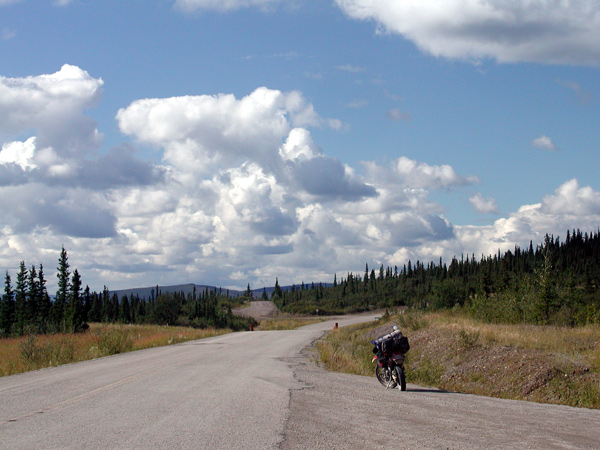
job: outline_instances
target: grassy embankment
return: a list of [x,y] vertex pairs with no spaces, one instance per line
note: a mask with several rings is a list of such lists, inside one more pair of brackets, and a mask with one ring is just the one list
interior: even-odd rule
[[407,312],[381,321],[347,327],[331,333],[317,345],[321,360],[329,370],[373,376],[372,347],[370,340],[390,331],[394,323],[409,337],[411,348],[407,355],[406,365],[408,382],[452,391],[497,397],[600,409],[600,326],[588,326],[575,328],[546,326],[486,324],[451,312],[422,314]]

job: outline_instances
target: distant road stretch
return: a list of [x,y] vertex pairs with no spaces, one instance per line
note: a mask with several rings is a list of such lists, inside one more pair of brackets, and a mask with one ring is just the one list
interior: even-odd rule
[[233,313],[243,316],[250,316],[258,320],[268,318],[272,318],[277,317],[279,312],[277,308],[273,302],[269,301],[252,301],[248,307],[233,310]]
[[410,385],[407,392],[387,391],[373,378],[331,373],[317,367],[305,348],[337,322],[342,326],[353,322],[369,320],[374,316],[340,318],[290,331],[245,332],[120,355],[8,377],[0,378],[0,449],[358,449],[535,448],[600,448],[600,411],[536,404],[441,392]]

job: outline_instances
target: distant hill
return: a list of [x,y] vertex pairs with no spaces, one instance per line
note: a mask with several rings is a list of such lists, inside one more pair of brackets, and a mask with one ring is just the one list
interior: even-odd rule
[[[111,296],[116,293],[120,298],[126,295],[129,297],[132,296],[137,296],[141,299],[149,299],[157,295],[157,288],[159,293],[164,293],[183,292],[185,295],[192,294],[195,288],[198,295],[207,290],[212,291],[221,289],[215,286],[201,285],[190,283],[188,284],[166,286],[156,285],[155,286],[117,290],[111,290],[110,293]],[[223,294],[227,294],[228,290],[230,296],[238,296],[244,293],[242,291],[222,289]]]
[[[207,289],[210,291],[221,291],[223,295],[228,295],[234,297],[243,295],[245,291],[221,288],[212,286],[190,283],[188,284],[166,286],[155,286],[117,290],[111,290],[109,295],[117,294],[119,298],[125,297],[137,296],[141,299],[151,299],[154,293],[155,297],[157,288],[160,293],[166,293],[181,292],[185,295],[192,294],[195,288],[198,296]],[[264,290],[270,298],[275,286],[271,286],[252,290],[253,298],[261,298]],[[301,289],[301,284],[297,285],[279,286],[284,291],[289,291],[293,288],[297,289]],[[331,287],[332,283],[321,283],[323,287]],[[310,288],[313,283],[305,283],[305,288]],[[319,284],[314,282],[315,286]]]

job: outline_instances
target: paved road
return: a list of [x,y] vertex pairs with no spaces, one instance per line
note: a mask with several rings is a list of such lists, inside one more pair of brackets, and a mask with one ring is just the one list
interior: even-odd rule
[[[273,449],[279,446],[289,411],[290,391],[304,386],[295,379],[290,363],[285,359],[296,357],[303,348],[321,335],[332,324],[321,324],[301,331],[243,332],[166,347],[145,350],[8,377],[0,378],[0,449],[26,449]],[[353,319],[340,319],[344,323]]]
[[[9,377],[0,378],[0,449],[295,449],[428,448],[599,448],[600,411],[587,410],[514,402],[428,390],[409,385],[410,392],[386,391],[373,378],[327,373],[313,364],[305,347],[333,325],[325,322],[294,331],[244,332],[166,347],[141,351]],[[351,319],[338,319],[341,326]]]

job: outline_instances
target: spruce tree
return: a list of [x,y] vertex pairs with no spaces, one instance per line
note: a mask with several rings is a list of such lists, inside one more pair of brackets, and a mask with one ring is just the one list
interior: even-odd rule
[[85,289],[84,289],[82,301],[83,305],[83,319],[86,323],[89,319],[89,315],[91,310],[92,304],[92,297],[89,286],[87,284]]
[[15,320],[15,306],[14,293],[12,288],[11,278],[7,270],[5,278],[5,286],[0,307],[0,335],[4,336],[8,336],[11,334],[11,330]]
[[105,285],[103,289],[102,296],[102,322],[110,322],[111,320],[111,305],[109,291],[106,285]]
[[536,306],[538,323],[545,324],[549,323],[551,317],[560,305],[560,300],[556,291],[555,271],[553,266],[554,254],[552,248],[552,238],[546,235],[544,244],[541,250],[542,256],[541,266],[536,271],[538,293]]
[[20,270],[17,275],[16,289],[15,294],[15,318],[14,331],[19,336],[24,334],[27,320],[27,270],[25,266],[25,262],[21,260],[20,266]]
[[276,280],[273,293],[272,294],[272,298],[281,298],[282,296],[282,291],[278,282],[278,278],[276,276]]
[[39,306],[40,302],[39,283],[37,271],[33,264],[28,274],[28,281],[27,285],[28,289],[26,306],[27,306],[26,314],[28,326],[37,332],[41,332],[41,317],[39,317]]
[[65,317],[65,310],[68,300],[68,296],[70,288],[70,283],[69,279],[70,275],[68,259],[67,253],[63,245],[59,259],[59,264],[57,268],[58,288],[52,310],[52,319],[57,330],[63,330],[66,328]]
[[119,321],[122,323],[127,324],[132,322],[131,317],[131,312],[130,303],[128,298],[126,294],[121,298],[119,316]]
[[91,308],[88,314],[88,320],[91,322],[102,322],[102,297],[98,294],[94,292],[92,295],[92,301]]
[[75,269],[70,285],[70,289],[66,311],[66,331],[73,333],[84,331],[88,327],[84,320],[84,310],[81,292],[82,287],[81,278],[77,269]]
[[49,316],[52,304],[49,296],[47,291],[46,282],[44,274],[43,266],[44,265],[40,264],[38,274],[38,306],[37,304],[38,323],[40,327],[40,332],[45,334],[48,330],[48,324]]

